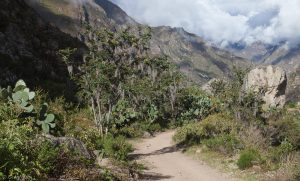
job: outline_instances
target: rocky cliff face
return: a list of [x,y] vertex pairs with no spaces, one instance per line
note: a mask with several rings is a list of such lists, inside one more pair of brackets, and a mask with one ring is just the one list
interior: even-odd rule
[[259,67],[252,70],[246,75],[245,81],[243,87],[243,88],[245,92],[249,92],[253,91],[261,95],[264,102],[263,109],[267,110],[270,108],[281,108],[285,105],[286,101],[286,95],[287,79],[286,72],[282,69],[278,67],[268,66],[266,67]]
[[[189,33],[180,28],[162,27],[155,27],[151,29],[153,37],[151,41],[151,48],[153,53],[162,53],[170,57],[171,61],[177,64],[182,71],[190,78],[195,81],[201,83],[205,82],[214,77],[222,77],[227,75],[234,65],[239,66],[249,65],[244,59],[236,57],[229,53],[213,47],[197,36]],[[104,27],[112,29],[118,29],[126,27],[130,27],[133,31],[145,26],[137,23],[131,18],[120,8],[107,0],[32,0],[25,0],[32,7],[47,21],[61,30],[75,37],[81,38],[82,22],[88,22],[95,27],[98,28]]]
[[36,12],[32,9],[22,0],[1,0],[0,3],[0,82],[2,86],[10,84],[20,78],[24,79],[33,86],[39,85],[48,90],[47,83],[48,81],[52,81],[56,86],[64,86],[67,78],[67,73],[66,68],[57,55],[57,50],[70,46],[74,46],[78,48],[85,46],[81,42],[76,39],[43,21]]

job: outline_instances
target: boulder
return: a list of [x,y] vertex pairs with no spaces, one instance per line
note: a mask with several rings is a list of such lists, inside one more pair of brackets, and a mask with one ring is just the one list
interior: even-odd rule
[[263,107],[264,110],[268,110],[270,108],[281,108],[285,105],[286,101],[286,94],[285,96],[287,85],[287,78],[286,73],[283,69],[279,67],[275,67],[270,65],[270,66],[263,67],[259,67],[252,70],[246,75],[244,82],[243,88],[243,92],[246,92],[253,91],[260,94],[264,102]]
[[79,155],[80,156],[87,159],[91,159],[95,156],[91,153],[90,153],[83,142],[74,138],[70,137],[55,137],[51,135],[44,135],[44,139],[48,140],[56,147],[60,146],[65,145],[69,150],[76,151]]
[[149,132],[147,131],[144,131],[143,134],[142,138],[150,138],[154,136]]

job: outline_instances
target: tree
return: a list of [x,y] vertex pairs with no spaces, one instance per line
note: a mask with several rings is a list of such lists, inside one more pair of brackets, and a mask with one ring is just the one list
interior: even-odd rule
[[[93,119],[101,134],[107,133],[112,126],[117,125],[114,123],[118,122],[118,129],[122,126],[121,122],[127,121],[138,116],[143,120],[149,120],[151,123],[159,119],[159,115],[165,115],[167,108],[165,108],[167,102],[171,106],[171,110],[174,111],[177,91],[182,77],[168,61],[167,56],[158,56],[150,55],[149,50],[150,28],[142,29],[136,34],[130,32],[130,28],[115,32],[106,29],[96,30],[87,25],[85,35],[88,48],[83,60],[83,64],[78,67],[78,72],[72,71],[72,75],[80,90],[80,96],[90,107],[92,111]],[[69,58],[73,50],[68,49],[60,51],[61,56],[68,67],[73,65]],[[127,108],[119,108],[124,103]],[[153,114],[155,111],[155,115],[149,117],[149,112]]]

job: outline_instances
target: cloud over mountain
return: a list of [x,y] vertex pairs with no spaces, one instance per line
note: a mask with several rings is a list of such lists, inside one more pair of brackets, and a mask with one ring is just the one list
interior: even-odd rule
[[300,43],[300,0],[111,0],[117,4],[138,21],[144,23],[154,26],[166,25],[174,27],[183,27],[188,31],[201,36],[216,43],[225,45],[230,42],[234,42],[243,41],[247,43],[251,43],[257,41],[261,41],[267,43],[277,43],[283,41],[287,41],[292,45]]

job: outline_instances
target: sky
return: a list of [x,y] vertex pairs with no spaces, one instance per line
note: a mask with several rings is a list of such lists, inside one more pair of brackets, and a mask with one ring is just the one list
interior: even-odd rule
[[280,42],[285,41],[292,46],[300,43],[300,0],[110,0],[118,5],[132,17],[139,22],[145,24],[152,26],[161,26],[182,27],[187,31],[198,35],[221,46],[225,46],[229,43],[244,42],[248,44],[259,41],[269,44],[276,44]]

